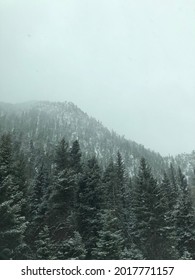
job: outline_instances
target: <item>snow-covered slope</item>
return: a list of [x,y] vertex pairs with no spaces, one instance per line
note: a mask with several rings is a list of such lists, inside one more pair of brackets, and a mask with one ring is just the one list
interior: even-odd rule
[[[15,133],[16,137],[20,137],[25,146],[24,149],[28,147],[31,140],[36,148],[43,148],[46,152],[63,137],[70,143],[76,139],[79,139],[80,144],[82,151],[85,156],[93,155],[95,154],[103,165],[107,165],[111,158],[115,159],[117,153],[119,150],[122,155],[129,172],[133,174],[138,167],[139,160],[141,157],[145,157],[151,166],[157,176],[162,173],[163,170],[167,168],[170,159],[164,159],[161,155],[144,148],[145,147],[118,135],[114,132],[110,131],[94,118],[90,117],[75,105],[73,103],[63,102],[27,102],[29,103],[17,104],[12,104],[0,103],[0,132],[1,134],[6,131],[11,131]],[[183,159],[179,156],[175,159],[178,164],[183,164]]]

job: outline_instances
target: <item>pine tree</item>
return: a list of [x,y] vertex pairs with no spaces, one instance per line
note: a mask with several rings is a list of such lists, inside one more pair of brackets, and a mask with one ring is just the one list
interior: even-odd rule
[[81,236],[78,231],[74,231],[71,237],[57,244],[57,249],[56,258],[59,260],[81,260],[85,259],[86,255],[86,250]]
[[116,163],[110,162],[104,173],[103,180],[104,191],[106,199],[106,204],[104,208],[106,209],[110,209],[116,211],[116,213],[118,220],[120,224],[120,229],[122,230],[123,236],[127,238],[127,237],[129,233],[130,211],[130,190],[128,182],[128,177],[126,173],[125,166],[121,155],[118,151],[117,156]]
[[26,227],[25,218],[21,214],[21,203],[22,193],[19,189],[19,187],[16,183],[15,179],[13,175],[13,160],[12,149],[11,134],[6,134],[1,137],[0,144],[0,215],[1,219],[0,224],[0,258],[3,259],[17,258],[17,254],[19,253],[19,247],[22,247],[23,241],[24,232]]
[[119,220],[121,224],[121,228],[123,233],[123,236],[127,238],[129,234],[129,230],[130,214],[130,192],[128,182],[128,178],[126,172],[124,163],[121,155],[119,151],[117,154],[117,160],[115,166],[115,170],[116,174],[115,178],[116,182],[116,186],[117,204],[117,215]]
[[14,153],[13,168],[13,174],[15,183],[18,187],[18,192],[20,192],[21,196],[19,199],[20,200],[21,208],[21,215],[26,216],[27,210],[27,184],[26,167],[26,163],[25,158],[23,152],[19,151],[16,152],[14,149]]
[[0,143],[0,182],[1,184],[6,177],[7,176],[11,174],[12,164],[13,164],[12,155],[12,148],[11,135],[9,134],[4,134],[1,136]]
[[134,237],[134,241],[137,246],[143,254],[144,258],[149,259],[173,259],[177,258],[177,253],[174,242],[174,238],[170,233],[170,229],[169,224],[167,220],[167,211],[168,207],[166,199],[162,190],[154,178],[151,171],[144,158],[142,158],[140,163],[140,167],[138,176],[137,176],[134,188],[134,211],[136,219],[136,223],[133,230]]
[[18,221],[18,213],[17,215],[18,209],[15,207],[11,206],[11,200],[9,201],[0,202],[0,218],[1,216],[0,225],[0,259],[13,259],[15,256],[15,252],[17,251],[17,247],[21,246],[22,241],[22,237],[24,230],[24,228],[20,227],[20,222],[22,221]]
[[121,154],[118,151],[117,156],[116,168],[115,170],[116,174],[117,192],[117,202],[119,209],[120,207],[119,211],[125,208],[126,206],[126,201],[125,196],[126,190],[125,179],[125,169]]
[[63,138],[62,141],[58,144],[55,157],[55,168],[53,176],[53,181],[49,188],[48,208],[47,215],[47,219],[52,236],[55,240],[57,242],[66,240],[72,233],[72,229],[69,228],[68,220],[76,208],[76,202],[78,186],[78,177],[74,169],[72,168],[70,160],[70,153],[67,144]]
[[105,203],[107,204],[103,207],[111,210],[113,210],[117,208],[117,204],[116,185],[116,175],[114,163],[115,162],[111,161],[110,162],[106,168],[103,175],[102,182],[104,195],[106,199]]
[[55,157],[56,169],[57,171],[61,171],[70,166],[70,157],[69,146],[67,142],[66,142],[64,138],[62,138],[62,139],[58,144],[56,148],[56,153]]
[[44,195],[47,193],[48,189],[48,183],[49,185],[48,179],[48,175],[43,163],[42,163],[39,165],[41,166],[36,169],[37,171],[34,179],[32,183],[31,188],[29,191],[29,197],[28,201],[29,209],[29,216],[32,218],[30,219],[34,219],[40,214],[42,203],[43,203]]
[[174,212],[177,210],[178,204],[178,198],[179,194],[178,190],[178,186],[176,172],[174,167],[173,164],[170,164],[169,172],[168,174],[170,185],[169,200],[169,204],[171,208],[171,211]]
[[191,198],[191,195],[190,190],[188,186],[186,178],[182,172],[180,168],[179,167],[178,174],[179,195],[179,199],[177,214],[176,219],[177,217],[177,225],[176,223],[177,228],[178,248],[180,255],[181,259],[182,258],[187,255],[189,259],[191,258],[195,259],[195,214]]
[[92,257],[95,259],[105,260],[114,259],[120,259],[123,253],[124,247],[124,240],[122,236],[122,231],[120,230],[119,223],[118,219],[114,210],[102,210],[100,214],[101,228],[98,232],[98,237],[96,245],[92,252]]
[[37,239],[35,242],[36,253],[35,257],[36,259],[45,260],[50,260],[54,258],[53,254],[54,246],[50,237],[50,234],[49,229],[47,225],[45,225],[40,231]]
[[174,207],[176,202],[177,201],[173,200],[173,193],[171,184],[168,176],[166,172],[164,172],[161,184],[161,186],[164,191],[164,193],[166,197],[168,205],[168,207],[171,213],[174,209]]
[[69,235],[69,231],[67,221],[68,217],[71,215],[72,211],[75,211],[76,203],[75,198],[76,200],[77,184],[77,177],[72,169],[66,169],[61,171],[54,177],[55,181],[53,183],[51,187],[49,199],[48,204],[48,210],[47,215],[49,224],[52,229],[52,233],[55,237],[56,240],[62,240]]
[[78,140],[75,140],[72,145],[71,149],[70,150],[70,165],[73,170],[77,173],[81,172],[82,171],[81,158],[81,154],[79,142]]
[[98,214],[103,204],[103,195],[101,179],[101,171],[96,158],[92,157],[88,162],[79,183],[78,200],[78,228],[81,235],[87,251],[87,260],[92,258],[91,252],[96,246],[98,235],[98,231],[100,228],[100,223]]
[[36,174],[28,192],[28,196],[27,201],[28,202],[27,213],[28,224],[27,229],[25,234],[26,236],[26,240],[28,243],[32,251],[36,250],[35,246],[35,241],[38,237],[43,226],[46,222],[46,218],[45,216],[47,208],[46,194],[47,194],[49,182],[48,181],[48,177],[47,172],[44,166],[44,162],[39,165],[41,166],[36,168]]

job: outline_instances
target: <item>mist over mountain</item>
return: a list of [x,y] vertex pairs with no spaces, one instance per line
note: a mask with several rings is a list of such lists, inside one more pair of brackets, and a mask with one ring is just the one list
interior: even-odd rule
[[181,166],[188,176],[192,176],[195,165],[195,152],[189,155],[185,154],[174,157],[163,157],[158,153],[154,152],[135,142],[127,139],[108,129],[101,123],[94,118],[89,116],[74,104],[69,102],[58,102],[36,101],[16,104],[0,103],[0,133],[8,131],[12,131],[23,141],[23,145],[27,148],[32,140],[35,148],[48,151],[60,141],[64,137],[70,143],[77,139],[79,140],[82,152],[88,157],[95,155],[103,166],[107,165],[111,159],[115,157],[119,150],[131,175],[136,172],[140,158],[145,157],[157,176],[160,176],[164,170],[166,170],[171,162],[176,166]]
[[37,148],[49,149],[50,146],[55,145],[58,141],[64,137],[70,143],[79,138],[81,149],[85,154],[87,156],[96,155],[101,163],[105,166],[117,153],[119,149],[131,174],[137,169],[139,159],[144,156],[156,171],[165,169],[166,165],[161,155],[149,150],[145,149],[144,146],[120,136],[113,131],[110,131],[94,118],[90,117],[75,105],[67,102],[62,103],[58,102],[27,102],[29,103],[14,104],[0,103],[1,121],[0,132],[9,131],[14,131],[15,133],[19,133],[26,146],[31,140]]

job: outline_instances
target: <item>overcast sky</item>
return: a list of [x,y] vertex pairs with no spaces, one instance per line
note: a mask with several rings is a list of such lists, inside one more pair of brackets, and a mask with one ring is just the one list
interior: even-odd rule
[[164,155],[190,152],[195,149],[195,4],[195,0],[27,0],[0,0],[0,101],[9,102],[21,102],[33,100],[71,101],[90,115],[101,121],[104,125],[122,135]]

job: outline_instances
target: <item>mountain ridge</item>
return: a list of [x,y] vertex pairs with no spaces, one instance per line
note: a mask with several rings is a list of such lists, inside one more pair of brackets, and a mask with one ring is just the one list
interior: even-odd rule
[[186,158],[188,158],[187,154],[183,154],[186,156],[179,155],[175,157],[164,157],[153,151],[144,147],[144,145],[139,144],[134,141],[128,140],[123,136],[121,136],[112,130],[112,131],[105,127],[102,123],[81,110],[78,106],[71,102],[32,101],[28,102],[13,104],[0,102],[0,132],[1,134],[6,131],[15,131],[15,133],[22,132],[25,145],[31,140],[35,142],[35,146],[40,147],[42,146],[48,149],[49,146],[54,145],[63,137],[69,142],[73,142],[75,139],[79,139],[82,151],[88,156],[95,155],[104,166],[108,164],[111,158],[115,157],[118,151],[120,151],[130,174],[133,175],[138,168],[140,158],[145,157],[157,176],[160,176],[165,169],[166,171],[171,161],[176,165],[182,162],[182,158],[185,158],[185,163],[183,166],[187,174],[191,174],[195,165],[195,160],[193,161],[194,166],[188,166]]

